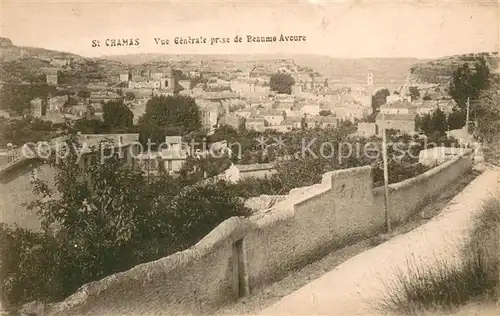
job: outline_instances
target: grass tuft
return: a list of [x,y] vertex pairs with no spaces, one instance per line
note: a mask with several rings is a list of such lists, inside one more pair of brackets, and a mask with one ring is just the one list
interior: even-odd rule
[[382,302],[377,302],[377,307],[381,312],[402,315],[419,315],[430,312],[437,312],[442,313],[455,311],[460,307],[471,302],[489,297],[493,298],[498,287],[498,270],[499,266],[498,257],[498,230],[500,223],[500,199],[492,199],[484,204],[484,210],[478,218],[462,254],[463,258],[459,262],[455,261],[440,259],[432,266],[423,268],[412,258],[407,260],[407,271],[396,271],[395,280],[385,285],[386,289]]

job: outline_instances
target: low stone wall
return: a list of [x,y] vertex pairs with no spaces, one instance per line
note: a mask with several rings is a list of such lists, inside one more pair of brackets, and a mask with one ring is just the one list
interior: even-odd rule
[[[223,304],[230,302],[286,275],[290,270],[299,268],[333,250],[364,238],[376,235],[384,229],[385,222],[383,192],[380,188],[373,189],[372,169],[368,166],[325,173],[321,183],[307,188],[292,190],[288,198],[276,204],[270,212],[257,214],[247,218],[230,218],[222,223],[195,246],[154,262],[142,264],[128,271],[85,285],[65,301],[54,305],[51,315],[128,315],[161,313],[165,315],[180,314],[206,314]],[[403,221],[426,203],[448,184],[452,183],[472,168],[472,151],[467,152],[413,179],[390,185],[390,207],[394,222]]]

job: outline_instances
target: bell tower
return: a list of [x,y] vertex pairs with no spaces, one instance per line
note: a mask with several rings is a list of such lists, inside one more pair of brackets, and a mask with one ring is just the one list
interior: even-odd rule
[[368,100],[367,100],[370,107],[372,106],[372,98],[374,90],[373,84],[374,82],[373,77],[373,73],[370,69],[367,75],[367,85],[366,89],[368,93],[368,97],[367,95]]
[[367,75],[367,84],[369,88],[372,88],[374,82],[373,81],[373,72],[371,71],[369,71]]

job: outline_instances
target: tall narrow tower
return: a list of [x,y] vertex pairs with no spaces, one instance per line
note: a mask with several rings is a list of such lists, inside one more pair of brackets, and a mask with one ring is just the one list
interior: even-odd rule
[[372,99],[374,87],[373,86],[374,81],[373,78],[373,72],[370,70],[367,75],[367,85],[366,89],[368,93],[368,103],[371,108],[372,106]]
[[369,71],[367,75],[367,82],[368,88],[372,88],[373,84],[373,75],[372,71]]

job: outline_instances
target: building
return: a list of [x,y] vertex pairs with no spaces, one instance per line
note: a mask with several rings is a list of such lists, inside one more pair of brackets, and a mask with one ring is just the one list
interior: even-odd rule
[[266,122],[267,122],[267,126],[272,126],[281,125],[283,122],[285,118],[285,113],[284,111],[274,110],[268,110],[261,115],[263,115]]
[[51,60],[50,64],[56,67],[64,67],[69,65],[69,63],[68,59],[60,57],[56,57]]
[[433,167],[440,164],[444,163],[446,161],[451,159],[456,156],[464,153],[466,149],[465,148],[445,147],[434,147],[426,149],[420,151],[419,156],[419,163],[426,166]]
[[121,96],[117,93],[113,91],[104,91],[101,90],[97,91],[91,91],[90,93],[89,102],[92,103],[96,103],[107,102],[112,100],[116,100],[121,98]]
[[130,72],[123,72],[125,73],[120,73],[119,78],[120,82],[128,82],[131,78],[132,77]]
[[45,115],[46,111],[46,101],[41,99],[42,98],[36,98],[30,101],[31,111],[31,115],[34,117],[41,117]]
[[0,117],[3,118],[9,118],[11,117],[10,113],[4,110],[0,110]]
[[302,127],[303,118],[301,117],[297,116],[295,117],[286,117],[283,123],[283,124],[291,127],[293,129],[291,130],[301,129]]
[[387,114],[416,114],[417,112],[417,106],[414,104],[408,101],[404,100],[384,104],[380,106],[380,113]]
[[250,118],[245,121],[245,128],[248,130],[253,130],[258,132],[262,132],[265,131],[266,127],[266,122],[264,118]]
[[[13,225],[16,224],[24,228],[38,230],[42,227],[39,219],[35,212],[30,212],[20,203],[28,203],[40,198],[33,193],[33,179],[39,179],[47,183],[50,189],[54,188],[54,177],[57,173],[56,169],[45,163],[43,159],[27,157],[26,155],[19,155],[17,159],[6,165],[0,167],[0,190],[2,194],[0,201],[0,208],[2,211],[2,222]],[[81,168],[87,168],[91,162],[95,162],[98,159],[105,158],[97,148],[101,141],[107,141],[109,149],[113,150],[128,162],[132,162],[132,156],[138,152],[138,148],[132,145],[139,140],[139,134],[109,134],[105,135],[93,134],[83,134],[79,136],[80,143],[84,145],[80,150],[81,156],[78,165]],[[60,137],[53,140],[48,144],[55,147],[60,142],[65,142],[64,137]]]
[[244,119],[241,117],[231,113],[226,113],[222,118],[221,124],[227,125],[233,127],[234,129],[238,129],[244,123]]
[[356,135],[362,137],[371,137],[376,135],[379,134],[378,131],[376,123],[373,123],[359,122],[357,126],[357,130]]
[[379,113],[376,119],[376,123],[379,134],[384,128],[387,130],[391,129],[393,130],[397,130],[405,134],[410,134],[415,133],[415,114],[389,114]]
[[182,86],[183,89],[188,90],[190,89],[191,80],[179,80],[178,82],[180,86]]
[[318,116],[320,111],[320,104],[315,104],[307,103],[309,104],[304,104],[301,106],[299,111],[301,116]]
[[221,106],[219,102],[209,100],[201,99],[196,99],[195,101],[199,108],[200,113],[201,117],[202,126],[210,131],[212,131],[217,127],[219,118],[220,110],[219,110]]
[[175,174],[179,172],[187,159],[191,154],[190,149],[186,144],[182,142],[182,136],[167,136],[165,139],[165,143],[160,145],[159,151],[142,153],[135,158],[137,165],[149,175],[156,175],[161,172],[166,172],[169,174]]
[[322,128],[324,129],[336,127],[339,123],[339,118],[338,118],[334,116],[316,116],[312,117],[307,117],[306,120],[306,127],[309,128]]
[[46,76],[46,83],[49,85],[57,85],[58,83],[58,74],[60,69],[58,68],[44,68],[43,70]]
[[56,111],[60,112],[68,101],[69,100],[69,96],[68,95],[65,95],[61,96],[57,96],[49,98],[47,102],[48,104],[48,111]]

